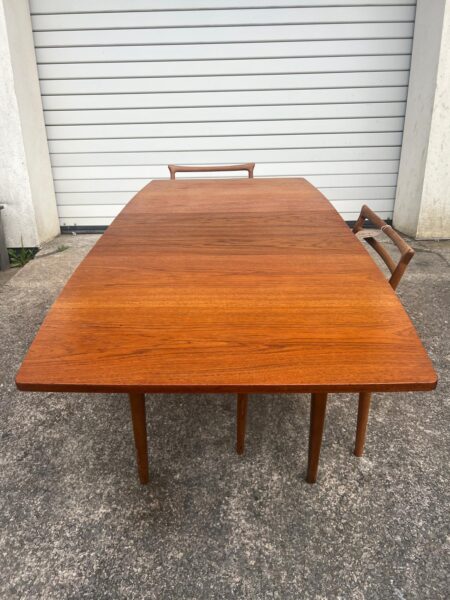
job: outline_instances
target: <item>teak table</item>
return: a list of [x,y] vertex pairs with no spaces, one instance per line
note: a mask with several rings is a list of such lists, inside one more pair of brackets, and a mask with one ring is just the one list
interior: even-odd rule
[[411,322],[396,295],[374,262],[326,198],[304,179],[287,179],[197,180],[153,181],[141,190],[121,212],[75,272],[46,317],[17,375],[16,382],[20,390],[74,392],[123,392],[129,394],[140,482],[148,482],[145,392],[312,393],[308,480],[315,481],[320,449],[327,392],[431,390],[436,386],[436,375]]

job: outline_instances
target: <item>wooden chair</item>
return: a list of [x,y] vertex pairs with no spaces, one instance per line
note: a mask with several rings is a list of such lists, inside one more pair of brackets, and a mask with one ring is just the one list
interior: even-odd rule
[[175,179],[176,173],[179,172],[211,172],[234,171],[248,171],[248,178],[253,178],[253,171],[256,163],[246,163],[244,164],[233,165],[213,166],[188,166],[168,165],[170,173],[170,179]]
[[[391,226],[387,224],[375,213],[368,206],[363,205],[359,217],[353,228],[355,235],[368,243],[378,254],[386,264],[391,274],[389,282],[395,291],[405,271],[415,252],[400,236]],[[360,392],[359,397],[356,437],[354,453],[358,457],[362,456],[364,449],[367,425],[371,400],[371,392]],[[376,237],[381,231],[392,240],[400,252],[400,258],[397,263],[390,255],[384,246]],[[363,229],[366,221],[370,221],[378,229],[374,230]]]
[[[353,228],[353,232],[359,237],[361,236],[379,255],[383,260],[387,266],[391,274],[389,282],[393,289],[396,289],[405,271],[415,252],[390,225],[386,224],[378,215],[371,210],[368,206],[364,205],[361,210],[360,215]],[[397,264],[385,248],[375,237],[378,233],[378,230],[365,230],[371,233],[364,235],[364,224],[368,220],[382,232],[393,241],[400,252],[401,256]]]
[[[255,163],[244,163],[246,164],[215,166],[186,166],[168,165],[171,179],[176,179],[176,172],[212,172],[235,171],[248,171],[248,178],[253,178],[253,174]],[[246,419],[248,400],[248,394],[237,394],[237,401],[236,434],[236,450],[238,454],[243,454],[244,450]]]

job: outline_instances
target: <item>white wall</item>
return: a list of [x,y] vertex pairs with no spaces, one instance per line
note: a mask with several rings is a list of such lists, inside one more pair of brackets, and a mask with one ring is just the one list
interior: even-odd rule
[[393,220],[396,228],[410,236],[423,239],[428,238],[450,238],[450,49],[450,3],[445,0],[418,0],[407,106],[402,150]]
[[0,137],[0,203],[6,207],[2,215],[4,222],[6,241],[8,247],[36,246],[58,234],[59,228],[54,189],[44,123],[29,10],[28,0],[0,0],[0,129],[2,133]]
[[427,160],[417,234],[417,238],[450,238],[450,3],[446,2],[437,76]]

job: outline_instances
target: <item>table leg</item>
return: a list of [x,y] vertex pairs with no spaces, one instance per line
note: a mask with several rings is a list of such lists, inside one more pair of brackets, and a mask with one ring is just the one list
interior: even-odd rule
[[312,393],[311,398],[310,423],[309,454],[308,457],[308,465],[306,481],[309,483],[316,483],[320,452],[326,409],[327,397],[327,393]]
[[140,393],[130,393],[129,396],[135,445],[136,449],[137,462],[139,477],[141,484],[147,484],[149,479],[148,472],[148,461],[147,438],[146,423],[145,400],[145,395]]
[[356,438],[354,451],[354,455],[360,457],[363,455],[364,450],[366,433],[368,420],[371,401],[371,392],[361,392],[359,395],[358,414],[357,421]]
[[238,454],[243,454],[244,450],[245,439],[246,421],[248,398],[248,394],[237,394],[237,420],[236,425],[237,429],[236,433],[237,435],[236,450]]

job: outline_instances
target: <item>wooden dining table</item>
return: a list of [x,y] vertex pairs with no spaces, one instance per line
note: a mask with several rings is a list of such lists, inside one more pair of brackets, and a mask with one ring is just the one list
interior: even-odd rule
[[327,394],[334,392],[392,392],[434,389],[437,375],[403,306],[374,261],[327,199],[303,178],[152,180],[126,205],[73,274],[46,317],[17,374],[16,383],[19,390],[97,393],[124,393],[129,395],[140,482],[148,482],[148,462],[145,405],[145,393],[207,393],[260,394],[311,393],[311,418],[307,481],[316,481]]

